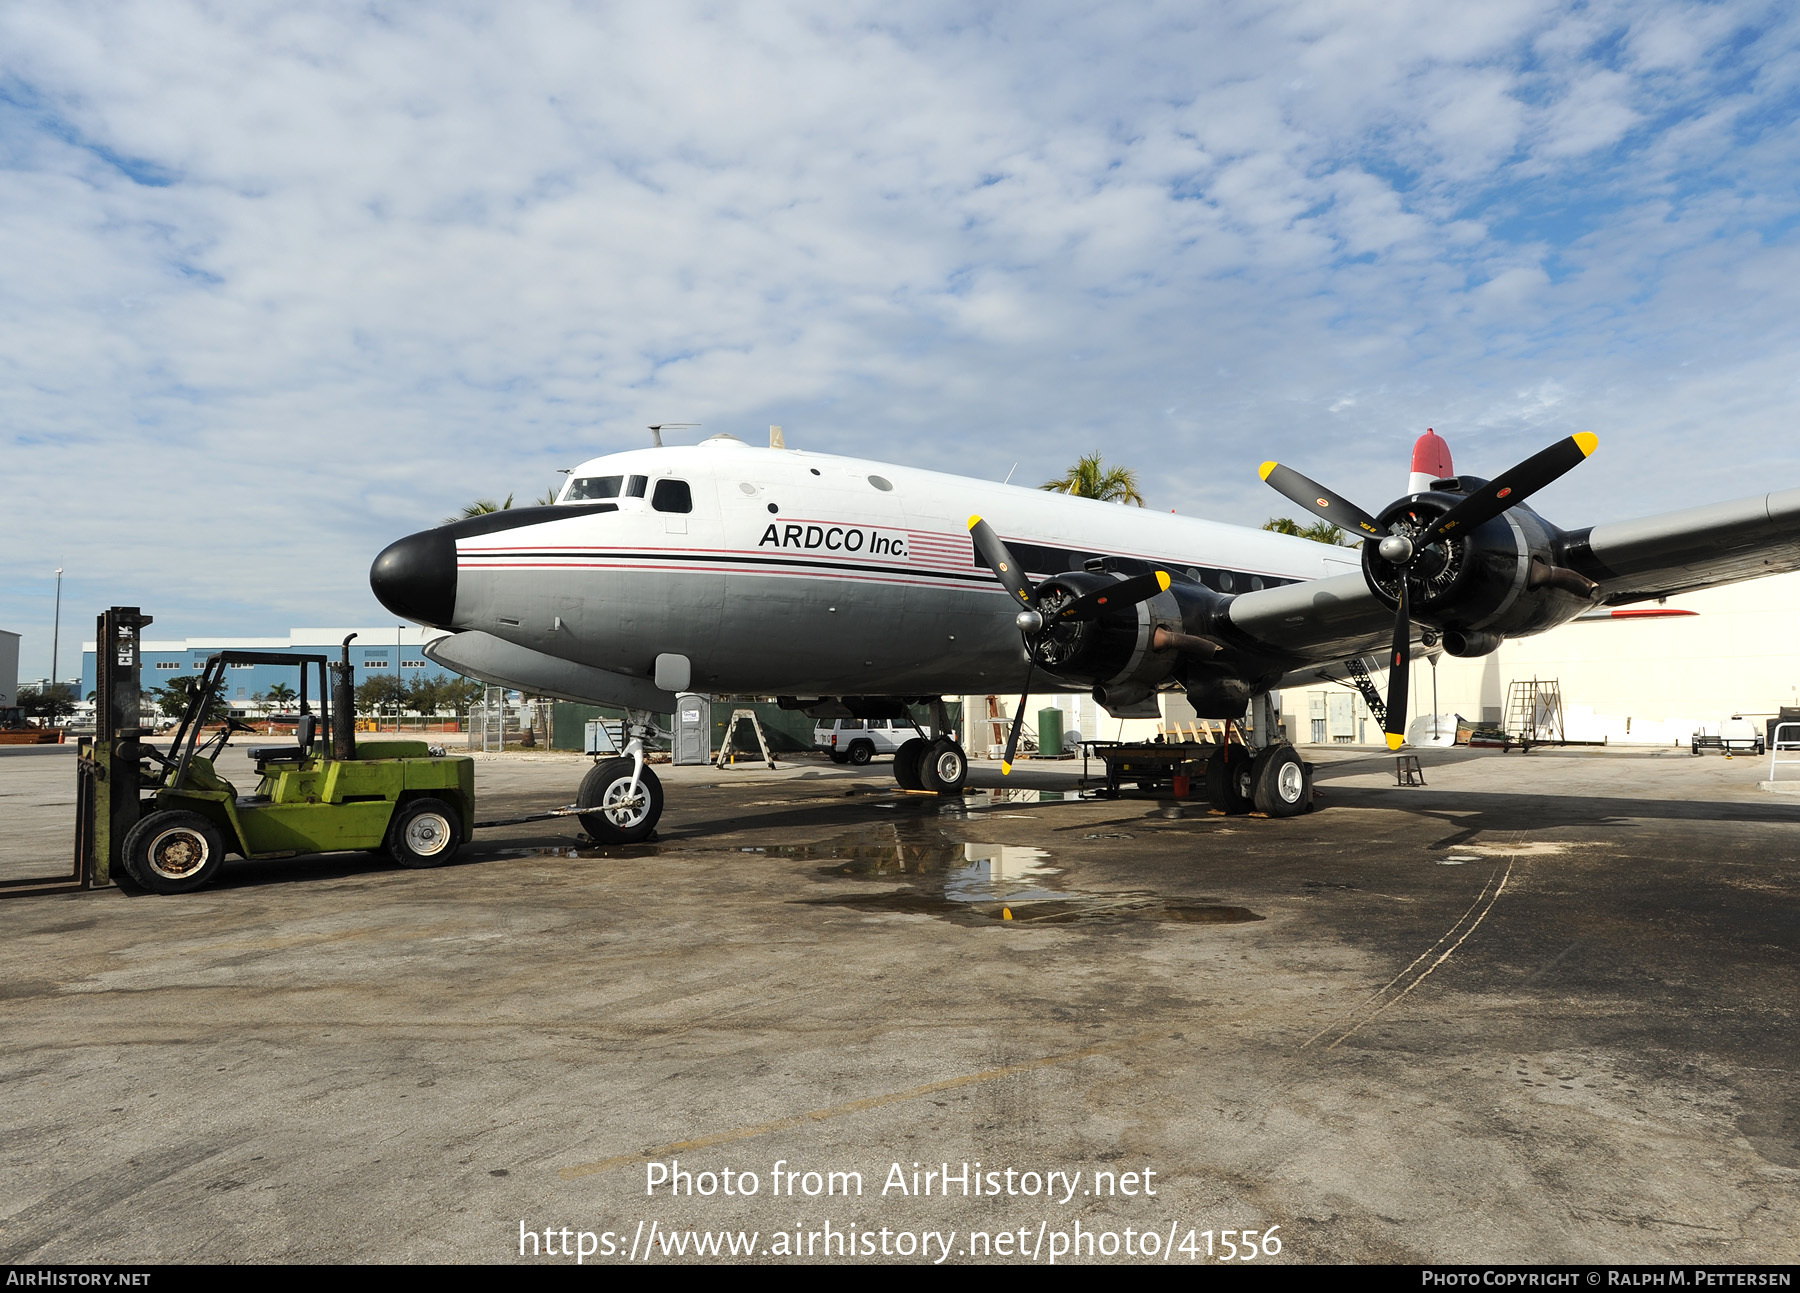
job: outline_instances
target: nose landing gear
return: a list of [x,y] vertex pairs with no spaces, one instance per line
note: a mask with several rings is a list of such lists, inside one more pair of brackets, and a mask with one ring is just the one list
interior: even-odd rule
[[598,759],[583,779],[577,793],[576,806],[584,811],[577,815],[588,835],[598,843],[611,845],[641,843],[652,839],[663,809],[664,795],[658,776],[645,764],[645,740],[669,736],[656,727],[649,711],[626,710],[626,731],[630,739],[621,755]]

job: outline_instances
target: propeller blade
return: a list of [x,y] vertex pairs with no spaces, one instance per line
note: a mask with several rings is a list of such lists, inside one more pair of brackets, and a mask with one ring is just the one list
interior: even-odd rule
[[1262,464],[1258,471],[1263,480],[1294,503],[1345,531],[1366,538],[1382,538],[1386,533],[1369,514],[1354,504],[1297,472],[1271,460]]
[[1399,594],[1392,653],[1390,657],[1389,689],[1386,704],[1386,721],[1384,727],[1388,748],[1396,751],[1403,745],[1408,699],[1409,672],[1408,663],[1411,641],[1408,582],[1403,573],[1399,581]]
[[1168,589],[1172,581],[1166,572],[1157,570],[1134,576],[1082,596],[1071,602],[1055,615],[1057,622],[1097,618],[1108,607],[1120,608],[1134,606]]
[[1571,436],[1528,458],[1455,506],[1415,539],[1415,547],[1424,548],[1454,533],[1475,528],[1529,497],[1584,461],[1597,448],[1597,436],[1584,432]]
[[1023,606],[1036,609],[1036,592],[1021,566],[989,525],[980,516],[970,516],[969,531],[976,552],[1010,594]]
[[1029,694],[1029,686],[1035,665],[1035,658],[1028,660],[1028,669],[1024,689],[1017,707],[1002,762],[1002,776],[1009,776],[1021,733],[1022,723]]

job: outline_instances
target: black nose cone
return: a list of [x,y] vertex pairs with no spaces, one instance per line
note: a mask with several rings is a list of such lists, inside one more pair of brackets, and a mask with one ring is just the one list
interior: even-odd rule
[[441,528],[417,533],[392,543],[377,556],[370,570],[370,583],[375,596],[387,609],[402,618],[437,628],[453,628],[457,583],[457,565],[454,535]]

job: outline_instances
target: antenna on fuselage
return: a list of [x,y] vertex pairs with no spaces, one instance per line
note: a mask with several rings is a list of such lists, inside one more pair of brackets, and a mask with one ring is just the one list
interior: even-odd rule
[[659,448],[664,447],[661,432],[666,429],[671,430],[698,427],[702,425],[698,423],[665,423],[649,425],[648,429],[652,432],[653,446]]

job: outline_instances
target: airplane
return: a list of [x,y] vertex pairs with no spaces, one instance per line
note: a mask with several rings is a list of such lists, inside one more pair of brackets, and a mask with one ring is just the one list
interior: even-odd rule
[[[748,444],[728,434],[668,447],[655,445],[592,458],[573,470],[555,503],[462,519],[398,539],[377,556],[369,572],[374,595],[395,615],[444,632],[423,651],[450,670],[530,693],[624,708],[629,741],[620,757],[595,762],[576,794],[582,825],[602,844],[648,839],[663,810],[662,786],[643,758],[679,692],[770,695],[818,717],[906,718],[908,705],[930,705],[935,737],[910,740],[895,756],[895,778],[904,788],[960,792],[969,771],[942,704],[943,695],[1020,693],[1002,767],[1010,773],[1029,690],[1088,691],[1114,717],[1157,717],[1157,693],[1179,687],[1200,717],[1241,723],[1252,700],[1321,678],[1352,679],[1376,702],[1370,671],[1389,670],[1384,726],[1391,748],[1404,743],[1407,660],[1438,651],[1469,658],[1581,617],[1686,591],[1800,569],[1800,488],[1645,518],[1563,530],[1524,504],[1595,451],[1593,434],[1570,435],[1491,480],[1454,474],[1447,443],[1430,431],[1416,445],[1408,492],[1374,515],[1282,463],[1262,464],[1264,482],[1360,542],[1360,549],[1034,489],[842,456]],[[1253,754],[1239,739],[1214,748],[1205,785],[1215,807],[1290,816],[1311,802],[1306,766],[1291,745],[1274,740]]]

